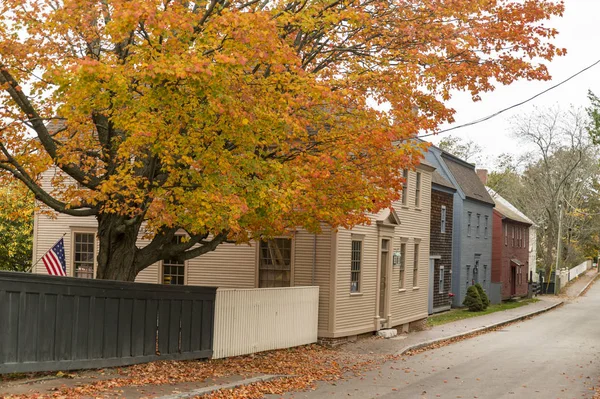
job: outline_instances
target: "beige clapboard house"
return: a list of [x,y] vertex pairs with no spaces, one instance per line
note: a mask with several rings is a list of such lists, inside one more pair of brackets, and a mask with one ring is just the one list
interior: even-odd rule
[[[136,282],[215,286],[223,288],[255,288],[318,285],[319,289],[319,305],[318,334],[323,339],[350,337],[388,327],[402,326],[405,330],[412,323],[424,320],[428,313],[428,272],[431,181],[433,167],[421,164],[416,171],[405,171],[408,181],[403,199],[393,204],[393,208],[372,216],[372,224],[349,229],[334,230],[324,225],[322,233],[316,235],[300,229],[291,233],[289,237],[276,238],[267,242],[255,242],[249,245],[223,244],[215,251],[183,263],[165,260],[151,266],[138,275]],[[34,263],[64,235],[67,275],[75,277],[90,278],[94,276],[98,243],[95,235],[97,223],[93,217],[76,217],[60,214],[53,218],[37,213],[34,224]],[[44,187],[48,190],[53,171],[47,171],[43,176]],[[47,273],[42,262],[38,262],[33,272]],[[138,245],[145,245],[141,239]]]

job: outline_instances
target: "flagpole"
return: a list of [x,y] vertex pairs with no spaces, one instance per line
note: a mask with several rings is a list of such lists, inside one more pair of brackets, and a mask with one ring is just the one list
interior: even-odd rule
[[34,267],[35,267],[44,256],[61,240],[65,237],[67,233],[64,233],[51,247],[48,251],[47,251],[33,264],[24,272],[30,273],[33,272]]

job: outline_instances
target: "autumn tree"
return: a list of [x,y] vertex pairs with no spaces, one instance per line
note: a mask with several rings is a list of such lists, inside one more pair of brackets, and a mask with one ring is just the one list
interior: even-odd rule
[[0,270],[17,271],[26,271],[30,269],[32,262],[33,220],[34,214],[34,197],[32,192],[25,189],[21,184],[14,183],[0,188]]
[[[421,158],[421,148],[410,140],[420,131],[433,131],[440,123],[452,121],[453,111],[444,105],[453,90],[468,90],[475,100],[479,94],[520,78],[545,80],[550,78],[543,62],[565,52],[550,43],[558,32],[544,25],[544,21],[563,12],[563,4],[553,0],[522,1],[310,0],[204,0],[3,0],[0,4],[0,152],[0,168],[23,182],[48,209],[74,216],[94,216],[98,222],[98,278],[132,280],[142,269],[163,258],[186,260],[212,250],[226,240],[242,241],[277,234],[298,226],[317,232],[321,223],[347,227],[368,221],[365,212],[377,212],[398,197],[402,181],[400,170],[413,167]],[[44,171],[54,168],[52,187],[39,178]],[[188,239],[177,244],[172,239],[177,231],[186,231]],[[149,239],[148,245],[138,248],[135,242],[141,233]]]

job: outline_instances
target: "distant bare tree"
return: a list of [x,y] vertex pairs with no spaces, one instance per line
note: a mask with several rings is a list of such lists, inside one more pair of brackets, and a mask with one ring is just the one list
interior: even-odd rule
[[587,243],[599,234],[594,200],[599,175],[598,158],[595,146],[588,134],[589,119],[581,110],[572,108],[565,110],[556,108],[538,109],[532,114],[519,116],[513,120],[512,127],[514,137],[522,143],[534,148],[526,155],[522,174],[511,163],[500,172],[492,173],[490,177],[490,185],[535,221],[538,226],[538,266],[549,271],[555,261],[560,207],[563,206],[563,236],[566,249],[563,253],[563,264],[571,266],[579,261],[588,247]]
[[483,148],[472,140],[468,140],[455,136],[450,135],[441,140],[438,145],[439,148],[457,157],[474,164],[480,163],[482,159],[482,154]]

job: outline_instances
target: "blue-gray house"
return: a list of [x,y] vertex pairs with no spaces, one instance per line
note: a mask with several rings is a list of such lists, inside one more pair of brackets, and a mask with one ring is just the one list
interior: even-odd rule
[[453,200],[452,273],[452,280],[453,306],[461,306],[469,286],[479,282],[488,293],[491,281],[492,239],[492,225],[494,202],[476,173],[475,166],[432,145],[425,155],[426,161],[435,167],[436,171],[456,187]]

